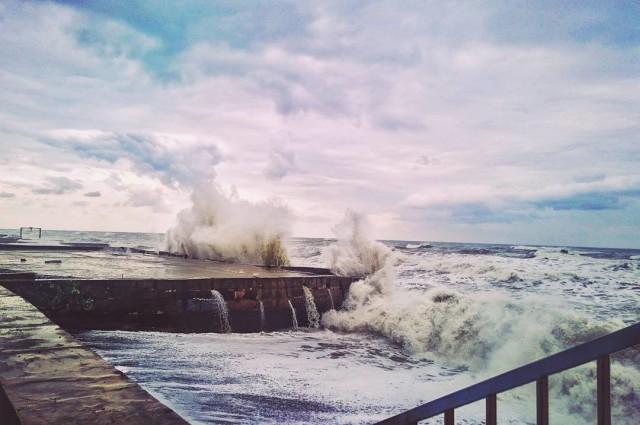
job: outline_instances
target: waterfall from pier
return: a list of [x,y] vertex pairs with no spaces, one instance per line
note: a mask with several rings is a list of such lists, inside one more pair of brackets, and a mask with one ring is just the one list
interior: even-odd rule
[[317,309],[313,295],[313,294],[309,288],[305,286],[303,286],[305,297],[305,304],[307,312],[308,320],[310,328],[319,329],[320,325],[320,315]]
[[291,309],[292,315],[292,326],[294,330],[298,330],[298,322],[297,320],[295,308],[293,306],[290,300],[288,300],[289,305]]
[[330,308],[331,310],[335,310],[335,305],[333,299],[332,293],[330,288],[328,286],[326,289],[328,293],[330,302]]
[[265,327],[265,314],[264,305],[262,300],[259,300],[259,306],[261,321],[261,331],[264,331]]
[[229,333],[232,331],[229,320],[229,314],[227,305],[223,297],[219,292],[215,290],[211,290],[212,299],[217,307],[220,322],[220,326],[221,332],[225,333]]

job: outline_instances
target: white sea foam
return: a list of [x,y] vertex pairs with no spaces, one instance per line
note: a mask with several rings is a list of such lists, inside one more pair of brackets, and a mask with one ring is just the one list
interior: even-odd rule
[[256,263],[275,266],[288,265],[289,260],[282,240],[289,234],[290,224],[290,217],[287,207],[277,200],[272,200],[255,203],[241,198],[234,192],[226,193],[219,187],[211,183],[201,183],[194,188],[191,199],[192,207],[179,213],[176,226],[168,230],[165,242],[167,250],[194,258],[239,262]]
[[526,245],[517,245],[515,246],[510,247],[515,250],[528,251],[536,251],[540,248]]
[[[343,310],[326,312],[321,323],[330,329],[351,332],[375,332],[401,345],[416,358],[433,359],[462,366],[486,377],[524,364],[597,337],[625,326],[619,319],[593,320],[579,312],[548,305],[545,297],[529,296],[518,300],[505,292],[497,292],[492,289],[492,282],[515,289],[514,284],[534,284],[519,275],[529,278],[532,270],[525,268],[514,270],[513,266],[519,261],[538,261],[537,265],[552,274],[556,263],[569,260],[569,268],[574,277],[581,264],[587,270],[597,264],[595,260],[575,255],[567,255],[558,249],[544,250],[545,255],[539,259],[520,259],[492,257],[487,265],[484,260],[472,264],[467,256],[462,263],[451,259],[448,264],[437,263],[437,269],[487,282],[490,286],[474,290],[472,295],[441,286],[419,289],[411,286],[402,291],[398,291],[397,271],[392,256],[377,254],[378,261],[370,262],[365,266],[360,261],[375,243],[368,238],[361,218],[348,216],[338,228],[343,234],[356,235],[344,239],[338,232],[338,245],[328,250],[333,254],[330,265],[343,264],[337,269],[366,271],[367,276],[352,284]],[[565,418],[577,413],[588,417],[594,399],[587,400],[588,386],[594,383],[589,368],[580,368],[558,376],[552,381],[554,394],[562,401],[555,409],[556,414]],[[611,394],[619,407],[618,418],[637,418],[640,413],[640,401],[635,397],[633,380],[639,377],[637,363],[616,365],[617,370],[627,370],[617,374],[615,379],[621,383]],[[587,281],[579,277],[575,279],[584,287]],[[338,255],[346,251],[346,260],[341,261]],[[355,228],[344,231],[343,226],[350,224]],[[636,271],[624,268],[624,274]],[[565,271],[555,269],[555,274]]]

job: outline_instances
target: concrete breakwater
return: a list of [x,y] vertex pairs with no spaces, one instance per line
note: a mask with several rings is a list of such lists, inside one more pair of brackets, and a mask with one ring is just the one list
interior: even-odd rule
[[[233,332],[258,332],[292,328],[293,322],[292,307],[298,326],[309,326],[309,311],[315,309],[321,313],[341,306],[355,278],[325,274],[314,275],[311,269],[303,271],[294,270],[276,277],[242,277],[179,279],[36,279],[35,273],[0,274],[0,284],[30,302],[60,326],[69,330],[145,330],[179,332],[228,332],[227,324]],[[222,314],[227,316],[227,322],[221,319]]]

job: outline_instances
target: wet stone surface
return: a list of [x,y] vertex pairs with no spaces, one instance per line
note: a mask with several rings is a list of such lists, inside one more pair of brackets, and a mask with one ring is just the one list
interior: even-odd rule
[[0,288],[0,424],[48,424],[81,423],[101,424],[114,423],[141,424],[159,423],[166,424],[186,424],[184,420],[90,350],[84,347],[66,332],[53,324],[34,307],[8,290]]

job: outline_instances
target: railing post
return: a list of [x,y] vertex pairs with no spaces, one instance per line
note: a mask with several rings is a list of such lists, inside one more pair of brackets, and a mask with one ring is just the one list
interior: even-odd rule
[[455,425],[455,422],[454,409],[449,409],[444,412],[444,425]]
[[497,425],[497,397],[495,393],[493,394],[489,394],[486,399],[486,425]]
[[549,425],[549,411],[548,380],[548,375],[544,375],[537,379],[536,384],[536,403],[537,425]]
[[605,355],[597,359],[597,425],[611,425],[611,415],[610,392],[610,355]]

